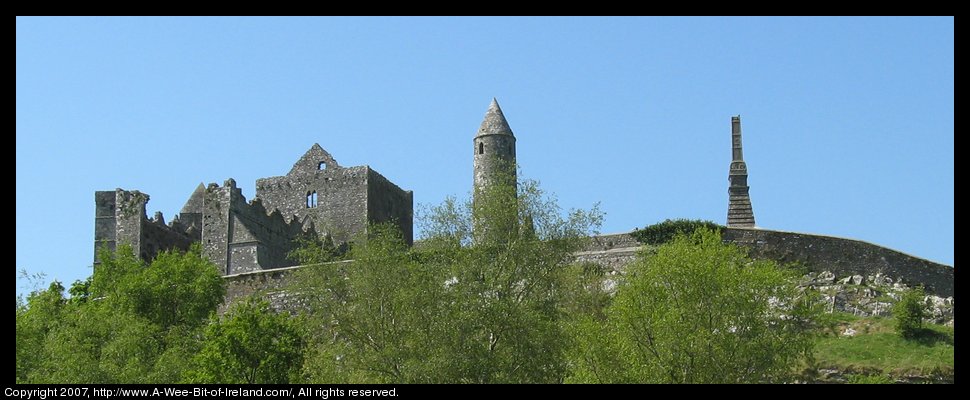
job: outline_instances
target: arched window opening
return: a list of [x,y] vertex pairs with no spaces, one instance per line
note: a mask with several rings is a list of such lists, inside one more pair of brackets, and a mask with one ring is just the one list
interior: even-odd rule
[[327,168],[327,164],[324,162],[319,162],[318,166],[318,170],[326,170]]
[[317,191],[307,192],[306,207],[308,208],[312,208],[317,207]]
[[478,154],[484,154],[484,143],[479,142],[478,150]]

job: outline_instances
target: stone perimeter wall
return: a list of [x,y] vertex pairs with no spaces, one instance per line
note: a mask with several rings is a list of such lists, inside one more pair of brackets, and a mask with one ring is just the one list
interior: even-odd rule
[[[870,243],[849,239],[800,233],[746,228],[725,228],[722,234],[725,240],[749,247],[751,257],[773,259],[784,263],[797,262],[810,271],[842,277],[861,276],[889,276],[909,285],[923,284],[927,293],[945,298],[953,296],[953,267],[933,262]],[[577,260],[592,262],[606,267],[610,275],[621,273],[626,265],[633,261],[641,246],[629,233],[594,236],[585,250],[576,253]],[[227,302],[264,289],[271,298],[280,296],[280,289],[291,271],[301,267],[292,267],[227,276]]]
[[727,228],[722,233],[724,240],[748,247],[753,258],[771,259],[784,263],[798,263],[815,272],[830,271],[841,277],[857,275],[866,276],[880,274],[893,277],[909,285],[923,285],[927,293],[943,297],[951,297],[954,293],[954,268],[863,241],[836,237],[801,233],[747,228]]
[[[279,309],[290,309],[289,298],[283,289],[294,275],[293,273],[303,266],[293,266],[268,270],[261,270],[223,276],[226,282],[226,293],[225,300],[218,310],[220,314],[226,311],[227,307],[235,301],[253,294],[260,293],[268,298],[273,305]],[[331,264],[348,263],[352,261],[336,261]]]
[[[829,236],[750,228],[725,228],[722,232],[723,239],[748,248],[750,256],[757,259],[770,259],[785,263],[796,263],[813,272],[829,271],[840,277],[859,275],[872,276],[879,274],[896,278],[909,285],[923,285],[927,293],[943,297],[952,297],[954,292],[953,276],[954,268],[863,241]],[[618,271],[633,260],[640,245],[629,233],[595,236],[585,251],[576,253],[579,261],[590,261]]]
[[608,234],[591,237],[584,250],[575,253],[577,261],[594,263],[602,266],[606,268],[609,275],[613,275],[621,273],[625,266],[633,261],[641,247],[640,243],[628,233],[619,233],[617,234]]

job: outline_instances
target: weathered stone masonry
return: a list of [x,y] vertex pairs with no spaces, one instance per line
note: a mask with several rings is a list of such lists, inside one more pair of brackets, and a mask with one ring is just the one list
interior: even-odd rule
[[205,192],[203,212],[203,235],[202,240],[203,254],[216,264],[224,275],[290,266],[295,264],[285,257],[292,248],[294,239],[305,232],[310,234],[315,233],[311,225],[306,231],[297,218],[285,219],[279,211],[275,209],[268,213],[261,200],[257,198],[248,203],[233,179],[228,179],[222,187],[211,183]]
[[186,249],[194,242],[201,242],[204,255],[217,265],[225,276],[291,266],[295,263],[286,257],[300,235],[330,234],[339,244],[365,232],[370,223],[393,222],[401,228],[408,243],[412,243],[413,192],[403,190],[367,166],[343,168],[319,144],[314,144],[285,176],[258,179],[255,199],[248,203],[233,179],[226,180],[223,186],[212,183],[207,186],[199,185],[176,218],[166,225],[160,212],[150,221],[144,212],[149,196],[134,190],[96,191],[95,247],[106,246],[113,250],[121,243],[128,243],[142,259],[151,260],[159,251],[173,248]]
[[[747,248],[752,258],[774,260],[784,264],[794,263],[810,271],[818,272],[830,272],[840,277],[859,275],[863,276],[886,275],[908,285],[923,285],[927,293],[942,297],[950,297],[954,294],[953,267],[912,256],[884,247],[863,241],[829,236],[761,229],[737,228],[727,228],[722,231],[722,240]],[[583,251],[576,253],[577,259],[596,263],[612,271],[622,272],[626,265],[634,259],[637,251],[642,247],[629,233],[593,237],[589,246]]]
[[368,223],[394,221],[404,233],[406,239],[410,244],[413,239],[413,195],[411,191],[404,191],[368,166],[341,167],[330,154],[316,144],[293,166],[288,175],[258,179],[256,183],[256,197],[263,200],[266,209],[276,209],[286,216],[295,215],[306,228],[312,223],[317,232],[330,234],[338,242],[350,240],[354,234],[365,231]]
[[943,297],[954,296],[954,268],[863,241],[829,236],[761,229],[729,228],[722,233],[723,239],[749,248],[751,257],[775,260],[782,263],[798,263],[816,272],[829,271],[840,277],[856,275],[866,276],[880,274],[890,276],[910,285],[923,285],[928,293]]
[[473,194],[477,194],[490,185],[497,184],[516,185],[516,158],[515,153],[516,139],[496,99],[493,99],[479,128],[473,139],[473,171],[474,175],[473,184],[474,190]]
[[[129,243],[140,257],[147,260],[153,258],[159,251],[174,248],[187,250],[191,243],[197,241],[202,228],[191,223],[183,223],[179,216],[166,226],[162,213],[156,213],[154,219],[148,219],[145,211],[149,196],[141,192],[118,189],[114,191],[99,191],[95,193],[96,208],[95,223],[95,263],[97,263],[97,252],[99,248],[106,247],[113,252],[119,243]],[[186,220],[193,220],[192,216],[187,216]]]
[[743,153],[741,137],[741,127],[740,116],[734,116],[732,119],[732,160],[729,171],[729,204],[727,222],[727,226],[732,227],[755,227],[755,221],[749,193],[749,187],[747,183],[747,166],[743,158]]

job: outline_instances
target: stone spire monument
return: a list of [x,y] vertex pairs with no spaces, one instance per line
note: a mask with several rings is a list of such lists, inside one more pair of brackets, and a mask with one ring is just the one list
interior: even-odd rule
[[755,221],[752,207],[749,195],[749,187],[747,183],[747,170],[745,161],[743,159],[740,116],[732,116],[732,161],[730,165],[729,176],[729,204],[727,222],[727,227],[745,227],[749,228],[755,226]]

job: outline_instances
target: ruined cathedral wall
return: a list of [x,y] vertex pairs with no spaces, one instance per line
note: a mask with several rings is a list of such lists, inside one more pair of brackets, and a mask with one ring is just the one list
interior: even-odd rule
[[248,203],[231,178],[223,188],[211,183],[206,191],[203,214],[203,246],[205,255],[219,267],[222,274],[229,275],[294,265],[287,258],[287,254],[292,248],[295,239],[302,231],[300,222],[294,219],[287,220],[277,211],[268,214],[260,199]]
[[95,193],[96,208],[95,225],[95,263],[97,263],[97,250],[104,245],[111,250],[115,250],[118,245],[125,244],[130,245],[134,253],[146,261],[151,261],[160,251],[172,249],[187,250],[194,240],[183,231],[175,227],[166,225],[160,212],[156,214],[156,219],[149,220],[146,215],[146,205],[149,200],[149,195],[136,191],[117,189],[113,191],[99,191]]
[[368,168],[368,185],[367,204],[370,221],[376,223],[394,221],[401,230],[407,244],[413,244],[413,192],[404,190],[388,180],[376,171]]
[[177,249],[183,251],[188,250],[194,240],[184,233],[167,225],[161,220],[149,220],[145,217],[141,223],[140,252],[143,259],[149,260],[153,259],[160,252],[166,250]]
[[[267,209],[279,209],[282,215],[288,218],[292,215],[296,215],[301,223],[307,224],[307,217],[311,220],[317,233],[330,233],[337,242],[350,240],[354,232],[363,232],[367,224],[367,186],[368,168],[364,166],[346,168],[334,167],[322,170],[261,179],[257,180],[256,197],[262,200]],[[316,204],[310,204],[310,195],[315,193]]]
[[115,191],[95,191],[95,198],[96,205],[95,220],[94,251],[94,262],[98,264],[98,252],[103,246],[113,252],[117,248],[116,232],[117,234],[116,201],[116,196]]
[[230,212],[233,220],[231,225],[233,230],[231,235],[230,250],[233,261],[232,273],[289,266],[296,264],[286,257],[294,245],[294,241],[301,232],[301,225],[297,219],[286,221],[279,212],[275,211],[269,214],[258,199],[248,203],[242,197],[233,202]]

